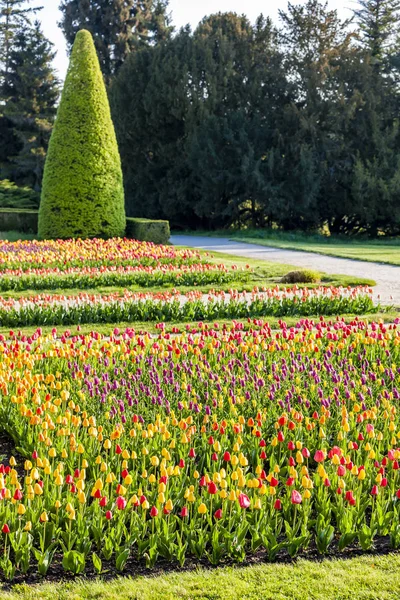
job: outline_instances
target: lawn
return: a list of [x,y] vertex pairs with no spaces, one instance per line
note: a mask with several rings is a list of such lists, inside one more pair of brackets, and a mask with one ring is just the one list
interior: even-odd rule
[[106,600],[290,600],[384,600],[394,600],[399,597],[400,583],[400,557],[397,553],[384,556],[366,556],[343,560],[327,560],[320,562],[301,560],[289,565],[261,565],[239,568],[221,568],[213,570],[200,570],[192,572],[178,572],[154,577],[120,578],[110,582],[98,580],[81,580],[34,586],[21,585],[8,592],[0,593],[0,600],[87,600],[91,599]]
[[314,235],[313,236],[284,232],[278,232],[258,230],[251,230],[247,232],[243,231],[220,233],[223,235],[228,236],[232,239],[245,242],[294,250],[313,252],[337,257],[396,265],[400,265],[400,240],[382,240],[360,241],[353,239],[347,239]]

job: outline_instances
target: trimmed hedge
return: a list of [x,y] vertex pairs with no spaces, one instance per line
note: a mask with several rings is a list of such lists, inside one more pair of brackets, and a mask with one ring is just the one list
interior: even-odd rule
[[119,153],[104,82],[92,37],[88,31],[82,30],[77,33],[73,47],[68,71],[50,142],[45,165],[39,214],[39,238],[102,238],[123,237],[125,228],[125,211],[122,173]]
[[[126,237],[132,239],[151,242],[158,244],[168,244],[170,236],[170,229],[169,222],[165,220],[153,220],[138,218],[126,218]],[[37,233],[38,229],[38,211],[25,209],[0,209],[0,231],[17,231],[25,233]]]
[[168,244],[170,237],[170,229],[169,222],[165,220],[153,220],[141,218],[128,218],[126,220],[126,237],[142,241],[152,242],[156,244]]
[[38,211],[26,209],[6,209],[0,209],[0,231],[17,231],[23,233],[32,233],[36,234],[38,230]]

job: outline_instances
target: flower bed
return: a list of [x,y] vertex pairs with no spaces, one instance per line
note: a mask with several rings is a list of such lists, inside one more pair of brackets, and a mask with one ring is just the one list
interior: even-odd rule
[[180,250],[170,246],[156,245],[152,243],[117,238],[107,240],[97,239],[90,239],[2,242],[0,246],[0,271],[11,269],[25,270],[49,268],[64,270],[72,268],[95,267],[97,268],[131,266],[135,265],[150,266],[162,263],[176,266],[180,265],[203,262],[198,251],[188,249]]
[[375,540],[386,535],[394,549],[400,547],[400,471],[399,422],[400,335],[395,325],[319,321],[314,326],[306,320],[297,328],[272,332],[267,324],[255,321],[251,330],[243,332],[241,323],[224,329],[201,327],[181,335],[137,336],[133,330],[115,331],[110,338],[64,334],[59,341],[52,336],[15,336],[0,340],[0,419],[27,458],[23,464],[0,467],[0,525],[1,533],[0,566],[8,579],[34,565],[45,576],[54,558],[61,561],[66,572],[82,573],[89,560],[100,573],[103,561],[113,560],[121,572],[130,555],[152,567],[160,556],[182,564],[190,557],[206,558],[214,565],[228,557],[239,561],[263,548],[271,561],[287,552],[291,557],[313,544],[322,555],[333,545],[339,552],[355,542],[363,551],[372,548]]
[[182,295],[176,290],[165,293],[134,293],[127,291],[123,294],[116,293],[104,295],[82,294],[69,296],[51,295],[41,295],[16,299],[0,297],[0,326],[15,327],[38,325],[64,325],[90,323],[110,323],[142,321],[187,321],[272,316],[276,317],[295,316],[354,314],[365,314],[378,310],[371,297],[371,290],[363,287],[355,288],[331,288],[320,287],[316,289],[307,289],[289,288],[283,291],[278,288],[261,290],[256,289],[252,294],[233,291],[229,293],[221,292],[212,292],[206,296],[199,292],[192,292]]

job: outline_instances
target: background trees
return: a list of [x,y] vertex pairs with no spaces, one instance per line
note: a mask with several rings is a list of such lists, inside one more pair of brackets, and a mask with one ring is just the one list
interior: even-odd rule
[[[175,33],[169,16],[167,0],[61,0],[61,27],[71,47],[77,31],[83,26],[92,32],[110,102],[120,150],[124,177],[126,210],[130,216],[165,217],[177,228],[260,227],[272,225],[288,229],[327,229],[333,233],[367,232],[372,235],[400,233],[400,142],[398,120],[400,104],[399,0],[357,0],[352,20],[342,21],[324,0],[301,0],[280,11],[278,24],[260,16],[253,25],[246,17],[230,13],[209,15],[192,32],[189,26]],[[0,97],[0,177],[40,188],[42,163],[56,103],[56,81],[51,69],[52,51],[37,29],[27,24],[29,4],[18,0],[0,0],[0,7],[12,8],[12,18],[0,12],[3,35],[7,29],[8,43],[3,50],[3,82],[6,67],[8,83],[2,85]],[[24,67],[36,55],[35,77]]]
[[78,31],[83,28],[89,30],[93,35],[102,71],[108,84],[132,50],[167,39],[170,35],[172,30],[167,12],[168,0],[103,0],[62,0],[60,7],[62,18],[60,25],[71,49]]

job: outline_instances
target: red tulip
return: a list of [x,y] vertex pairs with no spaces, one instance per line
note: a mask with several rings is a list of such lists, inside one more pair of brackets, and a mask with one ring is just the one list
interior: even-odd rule
[[124,510],[127,504],[126,500],[123,496],[119,496],[116,500],[116,505],[119,510]]
[[18,501],[22,499],[23,495],[21,491],[22,490],[17,489],[14,494],[13,498],[15,499],[13,500],[18,500]]
[[245,494],[241,493],[239,496],[239,504],[241,508],[246,509],[250,506],[250,501],[249,497]]
[[282,508],[282,504],[280,499],[277,499],[274,504],[274,508],[277,510],[281,510]]
[[184,518],[187,517],[188,517],[189,512],[188,511],[187,507],[183,507],[180,513],[180,516]]
[[291,487],[293,484],[294,486],[294,479],[293,477],[289,477],[286,482],[286,486]]
[[345,467],[343,465],[339,465],[337,471],[338,476],[343,477],[345,475],[346,471]]
[[302,450],[302,453],[303,457],[308,459],[310,457],[310,453],[308,449],[305,446]]
[[105,516],[107,520],[111,520],[112,518],[112,513],[109,509],[105,514]]
[[325,478],[324,482],[324,486],[326,487],[330,487],[331,485],[331,483],[329,479],[327,478]]
[[158,513],[158,509],[154,506],[153,505],[150,511],[150,515],[152,518],[157,517]]
[[283,442],[285,439],[284,435],[282,431],[279,431],[277,436],[278,442]]
[[325,459],[325,453],[321,450],[317,450],[314,456],[314,460],[319,463],[319,462],[323,462]]
[[101,498],[99,504],[101,507],[105,507],[107,504],[107,497],[105,496]]
[[101,493],[99,489],[96,489],[93,497],[97,499],[100,499],[101,497]]
[[293,490],[291,496],[291,503],[294,504],[301,504],[302,502],[302,496],[297,490]]
[[117,444],[116,448],[115,450],[116,454],[122,454],[122,450],[121,446]]
[[218,490],[216,484],[214,482],[210,482],[208,486],[208,493],[213,495],[216,494]]
[[372,486],[371,495],[375,496],[378,495],[378,489],[377,485]]
[[223,514],[223,513],[222,509],[217,509],[219,510],[215,511],[214,516],[216,520],[217,518],[217,520],[222,518]]
[[270,486],[275,487],[278,485],[279,481],[274,477],[272,477],[270,481]]
[[180,468],[184,468],[185,466],[185,462],[182,458],[179,462],[179,466]]
[[287,446],[288,448],[288,450],[293,451],[295,450],[295,445],[293,441],[289,441]]
[[223,460],[226,462],[229,462],[231,460],[231,456],[229,452],[226,451],[223,456]]
[[7,535],[8,534],[10,533],[10,530],[8,525],[6,524],[4,524],[2,529],[2,533]]

